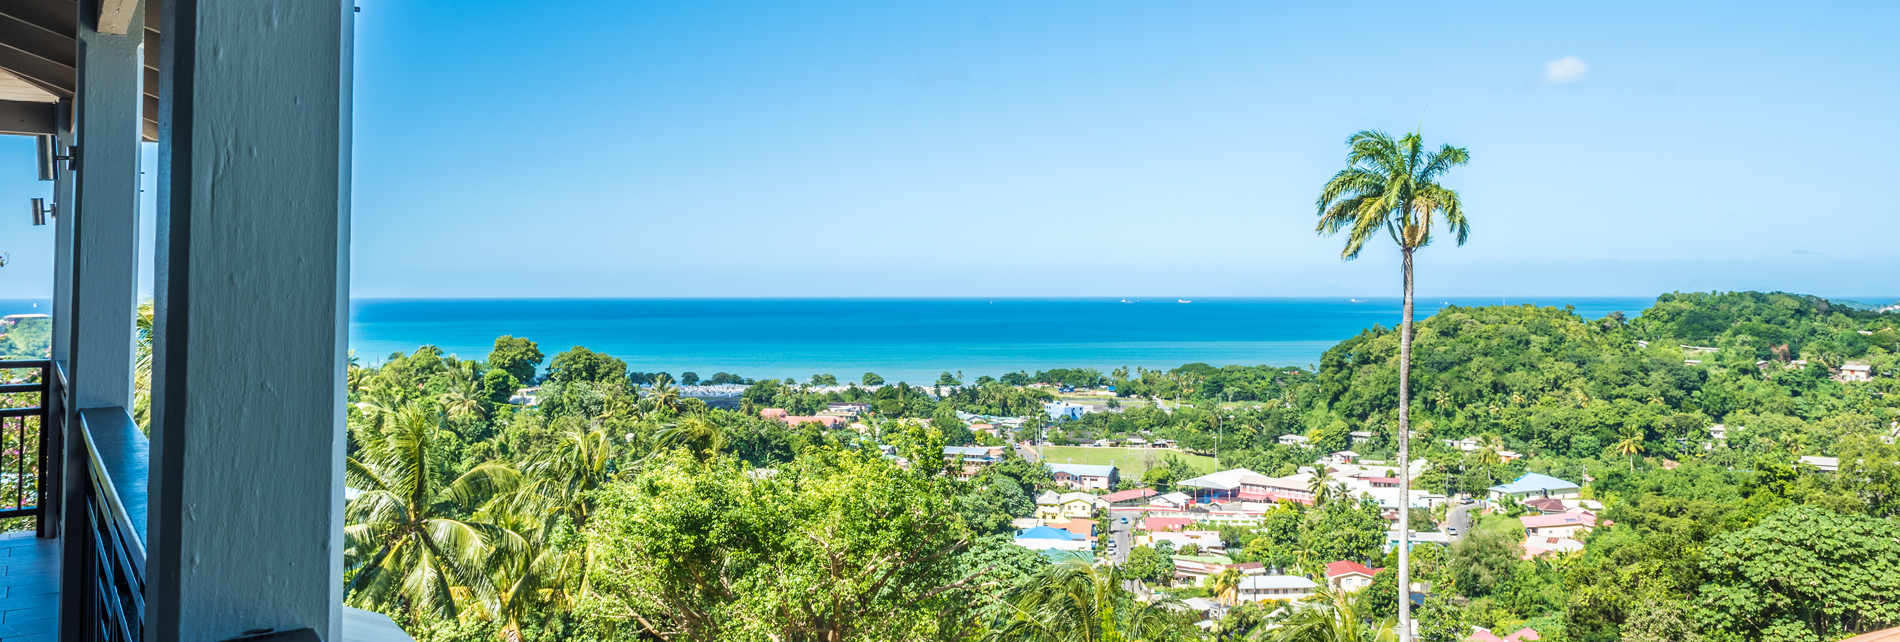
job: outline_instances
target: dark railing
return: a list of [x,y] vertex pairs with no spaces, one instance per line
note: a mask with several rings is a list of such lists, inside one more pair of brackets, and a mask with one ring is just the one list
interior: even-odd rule
[[[47,519],[46,507],[51,504],[56,481],[57,457],[48,456],[57,450],[48,446],[57,443],[60,421],[64,413],[61,404],[63,393],[52,363],[47,360],[8,360],[0,362],[0,400],[0,519],[33,517],[38,537],[53,537],[57,535],[55,520]],[[19,370],[31,371],[21,377]]]
[[82,410],[78,414],[88,483],[85,495],[83,512],[86,528],[69,533],[64,546],[80,547],[89,553],[74,586],[94,588],[85,595],[80,621],[91,623],[78,633],[89,641],[114,642],[140,642],[143,632],[146,557],[145,536],[149,442],[124,409],[115,407]]

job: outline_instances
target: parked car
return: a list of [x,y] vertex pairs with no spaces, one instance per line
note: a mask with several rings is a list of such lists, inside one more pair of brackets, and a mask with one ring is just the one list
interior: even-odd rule
[[1129,523],[1129,518],[1125,517],[1121,517],[1123,518],[1120,518],[1120,523],[1124,525],[1130,524]]

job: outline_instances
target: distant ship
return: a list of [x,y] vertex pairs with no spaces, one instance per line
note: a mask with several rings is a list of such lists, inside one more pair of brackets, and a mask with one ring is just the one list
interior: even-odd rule
[[1362,303],[1367,302],[1367,301],[1354,298],[1355,299],[1349,299],[1350,302],[1357,303]]
[[1183,299],[1181,299],[1176,302],[1184,304],[1191,303],[1191,300]]

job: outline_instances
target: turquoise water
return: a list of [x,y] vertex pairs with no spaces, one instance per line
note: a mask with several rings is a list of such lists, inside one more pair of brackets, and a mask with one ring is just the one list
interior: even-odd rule
[[[350,325],[351,347],[362,362],[375,363],[394,352],[429,344],[465,358],[483,358],[497,336],[507,334],[534,339],[549,356],[578,344],[619,357],[634,371],[678,373],[691,370],[705,378],[721,371],[752,378],[805,378],[824,372],[852,382],[873,371],[891,381],[933,382],[941,372],[963,372],[966,378],[1022,370],[1092,367],[1107,371],[1120,366],[1169,369],[1185,363],[1297,366],[1315,364],[1324,350],[1374,324],[1397,325],[1400,315],[1399,299],[1255,299],[1213,298],[1180,303],[1173,299],[1124,303],[1115,299],[860,299],[356,300]],[[1578,313],[1593,319],[1617,310],[1633,316],[1653,302],[1652,298],[1544,298],[1502,300],[1511,304],[1574,305]],[[1445,304],[1496,305],[1501,299],[1452,298],[1418,302],[1419,314],[1429,314]]]

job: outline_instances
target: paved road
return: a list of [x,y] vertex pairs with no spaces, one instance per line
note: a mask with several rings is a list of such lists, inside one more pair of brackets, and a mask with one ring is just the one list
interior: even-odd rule
[[[1136,521],[1140,519],[1141,511],[1110,511],[1106,513],[1107,533],[1114,545],[1114,553],[1109,557],[1112,563],[1119,564],[1124,561],[1132,545],[1132,532]],[[1121,523],[1123,518],[1128,518],[1129,524]]]
[[1447,524],[1450,533],[1454,533],[1452,540],[1460,539],[1468,533],[1472,522],[1472,512],[1483,508],[1483,503],[1473,503],[1471,504],[1453,504],[1447,514]]

